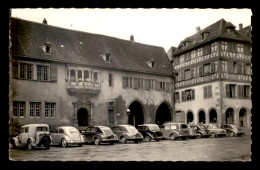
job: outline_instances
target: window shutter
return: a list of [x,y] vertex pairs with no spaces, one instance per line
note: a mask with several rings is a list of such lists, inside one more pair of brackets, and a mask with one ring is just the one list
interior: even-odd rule
[[191,98],[192,100],[195,99],[195,90],[193,88],[191,91]]
[[185,100],[185,91],[180,92],[182,93],[182,102],[186,101]]
[[50,65],[50,80],[54,82],[57,81],[57,68],[56,64],[52,63]]
[[204,86],[203,89],[204,94],[204,98],[207,98],[208,94],[207,96],[207,86]]
[[170,90],[170,85],[167,81],[166,83],[166,92],[169,92]]
[[199,66],[199,76],[202,76],[203,74],[203,66],[201,66],[203,65]]
[[123,88],[126,88],[127,86],[127,77],[123,77]]
[[230,97],[230,85],[228,84],[226,84],[226,97]]
[[233,62],[232,61],[228,61],[228,73],[233,73]]
[[212,97],[212,86],[210,86],[212,85],[208,86],[208,97]]
[[18,61],[17,60],[13,60],[13,66],[12,64],[13,70],[13,78],[17,79],[18,77],[19,79],[18,72]]
[[210,63],[211,68],[210,69],[210,73],[215,73],[215,63],[213,62]]

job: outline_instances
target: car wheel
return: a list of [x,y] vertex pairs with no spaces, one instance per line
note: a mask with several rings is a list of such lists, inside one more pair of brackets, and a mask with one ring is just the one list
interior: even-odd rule
[[78,144],[79,147],[82,147],[82,144]]
[[198,135],[199,133],[198,138],[201,138],[202,136],[201,132],[200,134],[199,132]]
[[144,138],[146,142],[150,142],[151,141],[151,137],[149,136],[145,136],[145,138]]
[[235,135],[234,132],[230,132],[229,136],[232,137]]
[[181,137],[182,140],[186,140],[187,139],[186,135],[185,137]]
[[94,144],[97,145],[101,144],[100,143],[100,140],[97,138],[94,139]]
[[213,131],[211,134],[211,138],[212,136],[213,138],[217,136],[216,135]]
[[172,140],[175,140],[175,136],[176,135],[172,134],[168,137]]
[[121,136],[123,137],[120,138],[122,143],[126,143],[126,141],[125,137]]
[[50,145],[50,138],[46,137],[43,137],[42,142],[41,142],[46,149],[49,149]]
[[63,148],[64,146],[64,148],[68,146],[67,141],[64,139],[62,139],[61,144]]
[[27,148],[30,150],[32,150],[34,148],[31,140],[28,140],[27,144]]

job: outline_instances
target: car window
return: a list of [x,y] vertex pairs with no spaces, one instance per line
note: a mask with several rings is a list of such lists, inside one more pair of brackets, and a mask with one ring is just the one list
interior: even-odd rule
[[181,128],[187,128],[187,125],[183,124],[182,123]]
[[91,128],[91,132],[97,132],[97,128]]
[[148,127],[144,126],[143,129],[144,131],[148,131],[150,129]]
[[91,128],[87,128],[86,131],[87,132],[91,132]]
[[42,131],[47,131],[47,127],[37,127],[36,131],[39,131],[37,132]]
[[176,125],[172,125],[171,124],[170,129],[177,129],[177,126]]
[[104,133],[98,128],[94,128],[96,129],[95,132]]
[[64,133],[64,130],[62,129],[58,129],[58,133]]
[[24,129],[24,133],[28,133],[29,129],[29,127],[25,127]]
[[169,130],[170,129],[170,125],[165,125],[165,130]]
[[25,128],[21,128],[21,133],[25,133]]

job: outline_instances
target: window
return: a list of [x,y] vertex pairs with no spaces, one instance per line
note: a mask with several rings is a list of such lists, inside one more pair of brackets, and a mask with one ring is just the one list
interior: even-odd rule
[[250,98],[250,86],[248,85],[244,85],[244,96],[242,97],[246,98]]
[[78,70],[78,80],[81,81],[82,81],[82,70]]
[[132,88],[132,77],[123,77],[123,88],[128,88],[126,87],[131,88]]
[[203,89],[204,94],[204,98],[208,98],[212,97],[212,86],[211,85],[209,86],[204,86]]
[[221,46],[221,51],[227,51],[228,43],[223,41],[222,40],[221,44],[220,48]]
[[187,80],[191,79],[191,70],[189,69],[190,70],[185,70],[185,80]]
[[241,44],[237,44],[237,49],[238,53],[244,53],[244,46]]
[[249,63],[245,64],[245,74],[250,75],[251,73],[251,64],[247,64]]
[[55,116],[55,103],[45,103],[45,117],[48,118],[49,117],[54,118]]
[[170,129],[177,129],[176,125],[172,125],[171,124]]
[[242,98],[250,98],[250,86],[246,85],[237,85],[237,97]]
[[147,89],[151,89],[150,86],[150,80],[148,79],[144,79],[144,89],[149,90]]
[[20,78],[23,79],[33,79],[33,66],[32,64],[20,63]]
[[249,55],[251,54],[251,49],[250,45],[245,44],[244,47],[244,54]]
[[195,98],[195,90],[194,89],[190,89],[188,90],[182,91],[182,102],[187,101],[194,100]]
[[165,91],[166,89],[166,82],[160,82],[160,90],[161,90]]
[[108,116],[109,124],[112,125],[114,124],[114,118],[115,120],[114,115],[114,109],[109,109],[108,112]]
[[180,71],[180,81],[184,80],[184,71]]
[[204,75],[209,75],[210,73],[210,64],[207,64],[203,66]]
[[49,67],[48,66],[38,65],[37,66],[37,80],[47,81],[49,78]]
[[98,80],[98,73],[96,72],[94,72],[94,81],[97,82]]
[[237,73],[238,68],[237,64],[238,66],[237,62],[233,62],[233,73]]
[[222,70],[222,72],[225,72],[223,73],[227,72],[227,61],[221,61],[222,68],[221,66]]
[[88,70],[84,70],[84,80],[90,79],[89,78],[89,71]]
[[199,76],[203,76],[203,66],[202,65],[198,67],[199,71]]
[[15,101],[13,103],[13,116],[16,117],[24,117],[25,111],[25,102],[21,102]]
[[136,89],[140,88],[141,87],[140,78],[133,78],[133,88]]
[[176,59],[174,60],[175,64],[176,65],[180,63],[180,57],[178,56],[174,58]]
[[215,73],[215,62],[211,62],[210,65],[210,71],[211,75],[213,73]]
[[203,55],[207,55],[207,54],[211,53],[211,44],[207,44],[209,45],[205,45],[203,48]]
[[46,44],[43,45],[42,48],[44,52],[50,54],[51,52],[51,44],[46,43]]
[[175,102],[178,103],[180,102],[180,97],[179,92],[175,92]]
[[109,74],[109,86],[112,86],[113,84],[113,75],[111,74]]
[[230,52],[237,52],[237,44],[233,42],[228,42],[227,46],[227,50]]
[[187,61],[189,61],[191,60],[191,52],[187,52],[184,56],[185,63]]
[[226,97],[233,98],[237,97],[236,96],[235,93],[235,89],[236,85],[232,84],[226,84]]
[[41,109],[41,103],[39,102],[30,102],[30,118],[38,117],[39,118],[40,117]]

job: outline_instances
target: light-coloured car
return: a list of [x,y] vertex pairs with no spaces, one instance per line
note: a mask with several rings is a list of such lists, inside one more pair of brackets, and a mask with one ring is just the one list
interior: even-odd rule
[[220,128],[218,125],[214,124],[202,124],[204,125],[200,125],[206,127],[210,132],[211,133],[211,137],[222,137],[226,136],[226,130]]
[[50,132],[52,139],[52,145],[61,145],[62,147],[66,147],[70,145],[75,145],[82,146],[82,145],[85,141],[85,139],[83,135],[79,132],[79,130],[74,127],[70,126],[60,126],[62,127],[57,127],[55,131],[51,131],[51,134]]
[[237,125],[233,124],[224,124],[226,125],[222,125],[219,127],[226,130],[228,135],[232,137],[235,136],[239,136],[239,137],[245,134],[241,128]]
[[130,125],[118,125],[116,126],[111,128],[115,134],[119,137],[119,141],[122,143],[127,143],[127,141],[135,141],[133,142],[137,143],[142,140],[143,140],[143,136],[134,126]]
[[35,146],[39,147],[43,145],[46,149],[49,149],[51,143],[51,139],[49,129],[49,125],[47,124],[29,124],[21,127],[20,133],[18,136],[14,137],[11,139],[11,143],[14,148],[17,147],[25,147],[25,146],[30,150],[32,150]]
[[161,125],[160,129],[166,139],[174,140],[178,138],[184,140],[188,138],[190,134],[189,133],[188,127],[187,124],[183,123],[168,122]]

